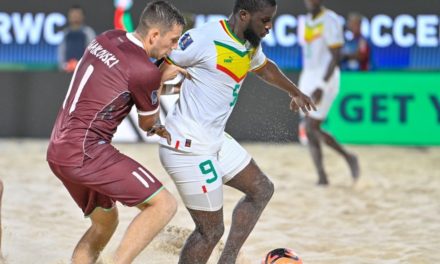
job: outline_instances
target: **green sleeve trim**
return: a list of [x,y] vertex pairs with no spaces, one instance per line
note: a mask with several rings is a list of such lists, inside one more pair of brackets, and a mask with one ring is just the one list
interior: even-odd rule
[[165,59],[165,61],[169,64],[173,65],[177,65],[170,57],[166,56]]

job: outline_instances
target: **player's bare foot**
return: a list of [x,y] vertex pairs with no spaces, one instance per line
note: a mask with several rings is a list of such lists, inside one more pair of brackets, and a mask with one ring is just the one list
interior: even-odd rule
[[316,184],[316,185],[321,187],[325,187],[329,185],[329,182],[326,180],[319,180]]
[[316,184],[319,186],[327,186],[329,185],[329,181],[328,181],[327,177],[319,177],[318,182]]
[[352,177],[354,181],[357,181],[359,177],[360,173],[360,169],[358,160],[355,154],[350,154],[347,159],[347,161],[349,165]]

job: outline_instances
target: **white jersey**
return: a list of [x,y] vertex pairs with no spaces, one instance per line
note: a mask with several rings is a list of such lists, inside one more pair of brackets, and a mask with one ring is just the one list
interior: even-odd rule
[[[180,38],[178,49],[172,52],[167,61],[187,69],[192,78],[191,80],[184,79],[180,93],[180,97],[173,111],[167,115],[165,124],[172,137],[172,147],[180,151],[198,154],[211,154],[219,151],[223,142],[223,135],[226,123],[236,103],[244,79],[249,71],[258,69],[264,66],[267,61],[266,57],[262,51],[261,45],[257,48],[251,48],[248,42],[241,41],[231,30],[225,20],[210,22],[198,28],[189,30]],[[160,144],[167,146],[166,140],[161,139]]]
[[324,78],[325,73],[332,58],[329,48],[342,47],[344,42],[342,25],[339,20],[337,14],[331,10],[327,9],[323,9],[319,15],[313,19],[310,13],[306,16],[304,28],[304,38],[302,50],[303,60],[303,71],[312,71],[317,74],[316,78]]

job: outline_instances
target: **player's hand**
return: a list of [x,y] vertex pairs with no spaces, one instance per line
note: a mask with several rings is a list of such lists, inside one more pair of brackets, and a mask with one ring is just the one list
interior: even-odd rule
[[301,92],[300,92],[296,95],[292,96],[292,99],[290,103],[290,108],[291,110],[296,112],[299,111],[300,108],[302,112],[307,115],[309,111],[313,111],[312,110],[316,111],[316,107],[311,98]]
[[166,129],[164,125],[155,125],[148,131],[147,132],[147,136],[151,136],[155,134],[158,135],[163,138],[166,138],[167,140],[168,145],[172,144],[171,143],[171,136],[169,132]]
[[311,96],[314,103],[317,105],[320,103],[323,95],[323,89],[322,89],[318,87],[312,94]]
[[179,73],[183,75],[185,78],[190,79],[191,79],[191,77],[187,70],[183,68],[173,65],[166,63],[162,63],[159,69],[162,73],[161,83],[175,79],[178,75]]

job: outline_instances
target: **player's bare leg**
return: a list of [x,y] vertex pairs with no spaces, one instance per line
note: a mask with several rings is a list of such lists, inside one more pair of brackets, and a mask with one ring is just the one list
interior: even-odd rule
[[133,220],[127,229],[121,242],[115,253],[114,260],[115,264],[124,264],[131,263],[139,254],[152,240],[173,217],[177,208],[177,203],[174,197],[166,189],[162,189],[159,193],[146,203],[137,206],[141,211]]
[[82,264],[95,263],[100,253],[104,248],[107,244],[116,229],[118,222],[118,212],[116,207],[111,210],[107,212],[100,208],[95,209],[90,216],[92,223],[91,227],[87,231],[80,240],[74,250],[72,257],[72,264]]
[[234,264],[241,248],[244,243],[253,229],[265,207],[269,201],[273,194],[274,190],[273,184],[263,172],[259,168],[253,160],[239,173],[225,184],[239,190],[246,195],[238,202],[233,211],[231,228],[223,251],[218,262],[220,264]]
[[312,121],[317,123],[313,125],[315,125],[318,132],[319,130],[319,135],[326,144],[342,156],[344,157],[349,166],[353,180],[357,180],[359,176],[360,172],[359,164],[356,155],[347,151],[341,144],[339,144],[333,136],[322,129],[321,125],[322,121],[318,120],[314,120]]
[[321,129],[320,128],[320,132],[324,142],[338,153],[344,157],[348,164],[350,169],[353,180],[357,180],[359,176],[360,172],[360,170],[358,160],[355,154],[349,152],[339,144],[333,136],[326,132]]
[[313,119],[309,117],[306,117],[306,129],[308,141],[308,147],[312,157],[312,159],[318,174],[318,185],[328,185],[328,181],[326,173],[324,169],[323,162],[323,158],[321,146],[320,141],[320,127],[321,121],[319,120]]
[[351,153],[350,153],[347,159],[346,159],[348,164],[350,168],[351,174],[354,181],[357,181],[360,175],[360,169],[359,162],[357,156]]
[[195,229],[187,239],[183,247],[180,255],[179,264],[203,264],[207,262],[214,248],[221,238],[224,232],[223,213],[223,209],[212,212],[188,209],[189,212],[195,224]]

